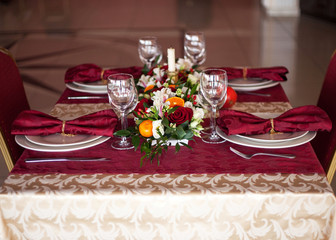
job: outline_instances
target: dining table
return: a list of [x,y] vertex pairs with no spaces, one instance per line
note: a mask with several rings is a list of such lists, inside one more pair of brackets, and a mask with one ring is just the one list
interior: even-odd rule
[[[99,144],[81,149],[74,148],[70,151],[54,151],[47,146],[44,152],[27,147],[0,188],[0,239],[185,239],[336,239],[336,199],[325,173],[308,140],[304,143],[290,145],[280,148],[254,147],[244,143],[238,144],[228,140],[220,144],[207,144],[197,137],[189,143],[191,149],[182,146],[178,154],[172,146],[160,156],[160,163],[147,161],[140,165],[141,154],[140,149],[119,151],[111,147],[111,138],[107,137]],[[266,95],[252,95],[248,92],[237,91],[238,99],[231,109],[256,114],[280,114],[292,108],[290,103],[280,83],[252,92]],[[95,99],[69,99],[68,96],[98,95],[93,93],[84,93],[67,87],[49,114],[63,120],[73,119],[80,116],[111,108],[107,98]],[[261,152],[296,155],[294,159],[289,159],[271,156],[259,156],[249,159],[243,158],[230,151],[231,147],[248,154]],[[28,162],[28,158],[97,158],[108,158],[104,161],[74,161]]]

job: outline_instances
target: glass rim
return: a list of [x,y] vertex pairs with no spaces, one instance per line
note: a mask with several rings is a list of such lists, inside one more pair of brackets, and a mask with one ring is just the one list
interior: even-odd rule
[[[109,75],[107,78],[107,80],[111,81],[116,80],[126,80],[130,79],[134,80],[134,78],[132,74],[126,73],[116,73]],[[120,76],[120,78],[116,78],[118,77],[116,76]],[[114,77],[115,75],[116,77]]]
[[214,71],[219,72],[220,72],[226,75],[227,77],[227,71],[223,69],[215,68],[210,68],[208,69],[202,70],[201,74],[208,74],[205,72],[210,71],[216,72]]

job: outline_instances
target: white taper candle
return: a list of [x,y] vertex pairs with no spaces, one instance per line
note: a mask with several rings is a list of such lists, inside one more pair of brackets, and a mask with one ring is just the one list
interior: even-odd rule
[[168,71],[171,72],[175,72],[175,49],[173,48],[168,48],[167,52],[168,62]]

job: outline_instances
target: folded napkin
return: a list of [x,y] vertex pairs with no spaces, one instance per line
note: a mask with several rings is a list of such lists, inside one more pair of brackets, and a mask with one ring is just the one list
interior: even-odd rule
[[218,127],[227,135],[240,134],[250,135],[267,133],[271,131],[282,132],[312,131],[324,130],[330,131],[332,127],[331,121],[326,113],[321,109],[316,106],[309,105],[291,109],[277,117],[272,119],[264,119],[251,114],[227,109],[221,110],[220,116],[217,120]]
[[80,117],[76,119],[67,121],[63,121],[44,113],[38,111],[32,110],[27,110],[22,112],[21,112],[12,125],[12,134],[27,135],[48,135],[56,133],[71,134],[83,134],[104,136],[108,136],[112,137],[113,133],[118,121],[116,114],[111,110],[105,110],[94,113]]
[[132,74],[135,79],[140,78],[140,77],[142,73],[142,67],[133,66],[133,67],[124,68],[108,69],[104,70],[98,66],[94,64],[82,64],[77,66],[70,68],[66,71],[65,78],[65,82],[67,83],[75,81],[78,82],[93,82],[105,79],[107,79],[109,75],[117,73],[125,73]]
[[288,69],[286,67],[280,66],[276,66],[278,67],[257,68],[237,68],[225,67],[219,68],[225,70],[226,70],[229,81],[230,79],[241,78],[259,78],[271,80],[276,81],[286,81],[287,79],[286,74],[288,73]]

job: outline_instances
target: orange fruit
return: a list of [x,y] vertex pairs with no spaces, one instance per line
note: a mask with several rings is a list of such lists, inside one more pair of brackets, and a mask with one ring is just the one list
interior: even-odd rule
[[144,92],[148,91],[154,88],[154,85],[149,85],[145,88]]
[[237,99],[237,94],[233,88],[228,86],[227,89],[227,95],[226,102],[224,104],[223,108],[229,108],[231,107],[236,103]]
[[152,129],[153,125],[151,120],[146,120],[142,122],[141,122],[139,126],[139,130],[140,134],[144,137],[149,137],[153,136],[153,132]]
[[169,101],[170,103],[170,107],[180,106],[183,107],[184,105],[184,100],[182,98],[176,97],[172,97],[168,99],[167,98],[166,102]]

